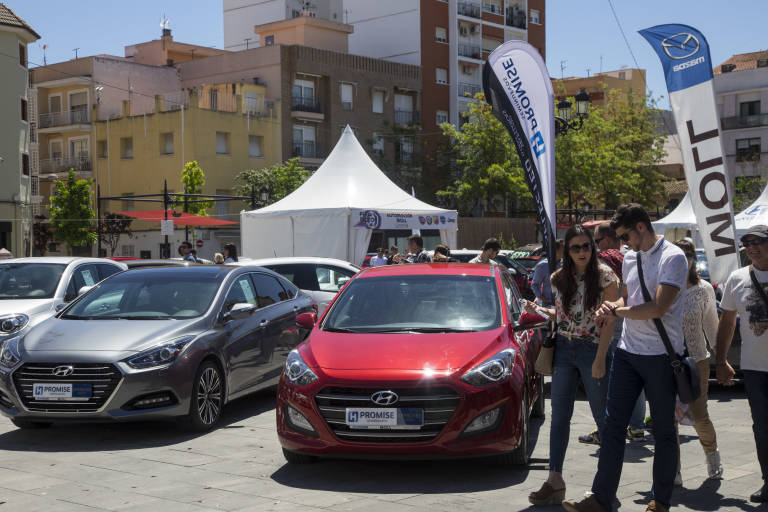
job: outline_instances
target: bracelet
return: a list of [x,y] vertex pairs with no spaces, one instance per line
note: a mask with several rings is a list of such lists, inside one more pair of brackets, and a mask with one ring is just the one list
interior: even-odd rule
[[613,305],[610,309],[612,316],[617,317],[618,317],[617,313],[616,312],[617,306]]

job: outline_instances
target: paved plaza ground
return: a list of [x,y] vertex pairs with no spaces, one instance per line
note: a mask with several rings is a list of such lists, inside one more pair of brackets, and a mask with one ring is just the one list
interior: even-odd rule
[[[425,462],[369,461],[327,461],[305,466],[289,466],[284,462],[275,433],[274,393],[261,393],[229,404],[220,428],[206,435],[194,436],[179,431],[173,423],[60,426],[44,430],[20,431],[5,419],[0,419],[0,511],[28,511],[156,510],[161,512],[218,510],[387,511],[467,510],[504,511],[536,510],[527,503],[527,494],[540,486],[547,473],[549,399],[546,421],[534,423],[532,460],[528,468],[504,469],[481,460]],[[710,398],[710,411],[717,430],[725,471],[723,481],[706,481],[704,457],[692,427],[681,427],[682,459],[684,486],[673,495],[675,510],[715,511],[768,510],[749,503],[747,497],[761,485],[744,388],[726,389],[715,387]],[[594,428],[588,407],[582,396],[576,405],[565,469],[569,497],[579,497],[590,486],[597,462],[596,447],[579,444],[576,437]],[[653,443],[628,445],[619,494],[620,511],[644,511],[651,480]],[[538,510],[562,510],[558,506]]]

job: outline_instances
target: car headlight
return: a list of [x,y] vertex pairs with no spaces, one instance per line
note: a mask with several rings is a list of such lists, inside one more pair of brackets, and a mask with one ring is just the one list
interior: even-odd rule
[[316,375],[303,360],[299,354],[298,350],[294,349],[289,354],[287,358],[284,371],[286,376],[291,383],[297,386],[306,386],[315,382],[319,379]]
[[11,334],[18,332],[26,326],[29,321],[29,317],[24,314],[11,314],[9,315],[0,315],[0,336]]
[[6,339],[0,342],[0,369],[11,370],[22,361],[18,352],[18,346],[19,338]]
[[188,343],[189,344],[196,336],[187,336],[185,337],[170,341],[144,351],[126,361],[129,366],[136,369],[144,369],[159,366],[169,365],[174,361]]
[[508,378],[511,373],[514,366],[515,354],[515,349],[506,349],[502,351],[466,372],[461,378],[461,380],[471,385],[478,387],[482,387],[502,382]]

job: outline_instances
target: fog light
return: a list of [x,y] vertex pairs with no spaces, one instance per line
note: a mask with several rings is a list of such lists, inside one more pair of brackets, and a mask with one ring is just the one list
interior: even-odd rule
[[486,430],[494,427],[500,416],[501,408],[499,407],[484,413],[475,418],[464,430],[464,434],[474,433],[480,431]]
[[133,405],[133,408],[144,408],[157,406],[168,402],[172,401],[172,397],[169,394],[165,393],[156,396],[144,398],[136,401]]
[[287,404],[286,408],[287,416],[288,420],[291,425],[300,429],[305,430],[311,432],[316,432],[312,425],[306,417],[297,410]]

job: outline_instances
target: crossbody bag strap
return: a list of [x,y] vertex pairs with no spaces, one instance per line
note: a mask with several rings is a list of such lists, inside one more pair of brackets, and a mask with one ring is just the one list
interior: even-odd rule
[[753,269],[752,265],[750,265],[749,270],[749,274],[754,287],[760,295],[767,307],[768,307],[768,297],[765,292],[762,284],[758,281]]
[[[654,318],[653,320],[667,351],[670,358],[673,362],[679,360],[679,356],[674,352],[666,330],[661,319],[659,318]],[[640,250],[637,253],[637,264],[640,283],[643,296],[646,302],[651,302],[651,297],[645,283],[642,266],[642,260]]]

